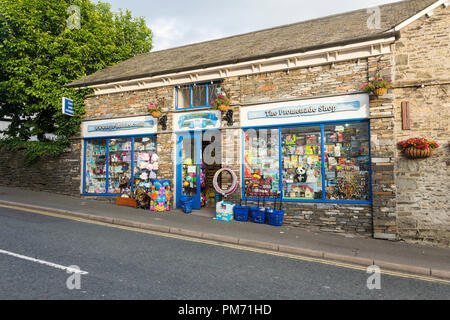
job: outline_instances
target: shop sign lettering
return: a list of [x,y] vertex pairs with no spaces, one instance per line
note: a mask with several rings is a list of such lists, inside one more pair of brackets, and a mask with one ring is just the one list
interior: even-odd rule
[[247,115],[248,119],[249,120],[265,118],[280,118],[302,116],[307,116],[318,115],[326,113],[331,113],[345,111],[356,111],[360,109],[360,101],[351,101],[353,102],[348,102],[329,104],[317,104],[294,106],[288,106],[265,110],[249,111]]
[[218,119],[215,113],[194,113],[190,114],[181,116],[178,122],[178,126],[180,129],[185,128],[193,129],[196,128],[205,128],[209,126],[210,126],[214,127],[216,124]]
[[150,128],[154,126],[154,122],[153,120],[149,120],[147,121],[138,121],[116,122],[108,123],[93,125],[88,125],[88,132],[104,131],[108,131],[129,130],[143,128]]

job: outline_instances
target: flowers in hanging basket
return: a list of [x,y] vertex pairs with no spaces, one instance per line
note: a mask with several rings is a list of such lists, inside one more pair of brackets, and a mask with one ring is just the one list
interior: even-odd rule
[[228,98],[227,98],[225,94],[219,94],[216,99],[211,102],[214,108],[214,109],[218,109],[222,111],[227,111],[230,104],[230,102]]
[[148,105],[147,107],[147,111],[151,113],[153,117],[160,117],[161,115],[161,107],[156,104],[150,103],[149,107]]
[[381,95],[385,94],[392,84],[392,80],[388,79],[384,79],[378,74],[377,74],[368,82],[363,85],[361,89],[369,93],[372,92],[377,95]]
[[397,147],[409,158],[415,159],[416,158],[424,158],[429,157],[433,154],[434,150],[440,146],[434,141],[430,141],[424,138],[420,137],[416,137],[412,138],[398,142]]
[[420,137],[415,137],[413,138],[409,138],[409,139],[398,142],[398,148],[403,151],[404,150],[409,147],[413,147],[419,149],[435,149],[439,147],[439,145],[434,141],[430,141],[424,138]]

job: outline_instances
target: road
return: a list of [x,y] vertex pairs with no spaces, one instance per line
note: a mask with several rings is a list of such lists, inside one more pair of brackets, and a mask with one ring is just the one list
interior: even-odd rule
[[[281,300],[321,299],[450,299],[450,284],[381,274],[380,289],[369,290],[366,286],[369,275],[365,271],[279,256],[238,248],[230,247],[130,230],[124,228],[88,223],[0,207],[0,299],[149,299],[230,300],[262,299]],[[85,274],[75,274],[64,269],[76,265]]]

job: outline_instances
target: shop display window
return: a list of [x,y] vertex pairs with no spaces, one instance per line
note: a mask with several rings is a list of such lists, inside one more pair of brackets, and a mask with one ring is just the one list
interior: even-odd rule
[[85,154],[86,158],[85,184],[84,191],[86,193],[99,194],[106,193],[106,165],[107,167],[106,160],[107,155],[106,148],[106,140],[88,140],[86,144]]
[[121,138],[119,139],[109,139],[109,173],[108,182],[109,180],[108,191],[109,193],[116,194],[129,193],[131,190],[131,144],[132,146],[131,138]]
[[274,198],[279,196],[279,129],[250,129],[244,132],[244,192],[246,197],[251,198]]
[[368,127],[366,123],[349,123],[347,124],[325,125],[324,130],[325,137],[324,142],[325,166],[325,187],[327,200],[369,200],[369,187],[370,183],[369,174],[369,142]]
[[322,180],[321,147],[321,130],[320,126],[313,126],[311,127],[295,127],[283,128],[281,137],[282,145],[282,178],[283,198],[288,199],[322,199]]
[[[289,201],[329,202],[352,201],[358,201],[366,203],[370,201],[370,160],[369,127],[367,122],[354,122],[349,123],[323,124],[296,127],[290,126],[280,128],[262,129],[245,129],[244,134],[244,148],[243,152],[244,164],[244,198],[263,198],[264,194],[274,196],[281,188],[282,199]],[[271,178],[270,184],[266,179]],[[281,181],[277,180],[280,175]],[[278,141],[278,132],[280,136]]]
[[98,139],[87,139],[85,145],[85,164],[84,193],[89,194],[101,194],[105,195],[120,194],[128,194],[138,189],[149,191],[154,180],[157,179],[158,165],[158,157],[156,149],[156,136],[150,136],[148,137],[134,137],[120,138]]
[[142,189],[146,191],[150,190],[152,184],[152,180],[156,179],[159,166],[158,162],[159,158],[157,154],[156,136],[150,137],[144,137],[134,138],[134,179],[133,181],[134,189]]

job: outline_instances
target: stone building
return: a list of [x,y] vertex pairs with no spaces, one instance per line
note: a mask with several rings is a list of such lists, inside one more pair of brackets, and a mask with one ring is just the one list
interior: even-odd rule
[[[263,201],[269,206],[282,203],[285,224],[324,231],[349,233],[391,240],[430,241],[448,245],[450,240],[449,174],[449,120],[450,58],[449,2],[444,0],[409,0],[249,33],[140,55],[66,85],[73,88],[91,87],[95,93],[85,99],[86,112],[79,137],[74,138],[72,147],[61,158],[23,169],[20,156],[3,154],[0,161],[12,174],[0,179],[4,183],[19,185],[24,171],[28,171],[28,185],[43,190],[83,196],[113,196],[123,191],[118,186],[124,177],[125,189],[148,188],[151,178],[169,180],[173,191],[171,207],[179,207],[182,194],[193,195],[199,210],[203,197],[208,199],[212,185],[212,174],[220,167],[230,168],[237,175],[238,189],[226,199],[234,203]],[[396,146],[398,141],[419,136],[436,141],[440,146],[430,158],[408,159]],[[386,95],[379,96],[362,91],[361,86],[377,74],[394,82]],[[229,112],[214,111],[210,103],[220,94],[226,94],[231,103]],[[146,109],[151,103],[161,105],[163,117],[153,118]],[[207,145],[214,145],[213,157],[221,159],[213,164],[205,162]],[[156,162],[151,159],[153,152],[159,158]]]

